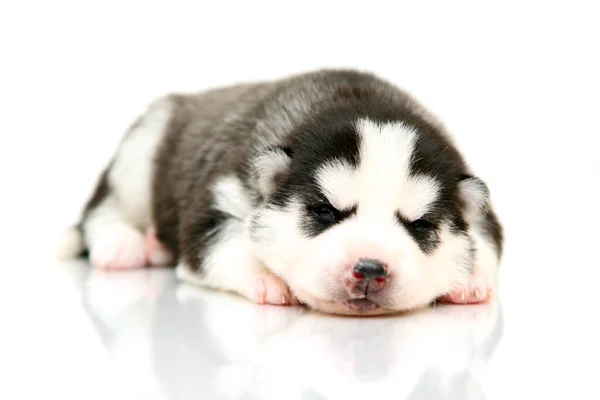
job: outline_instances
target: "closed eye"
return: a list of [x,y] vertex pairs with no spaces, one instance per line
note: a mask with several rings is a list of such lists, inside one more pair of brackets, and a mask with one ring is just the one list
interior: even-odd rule
[[429,231],[433,230],[438,226],[433,221],[425,217],[420,218],[412,221],[404,216],[397,211],[395,215],[399,224],[403,225],[410,231],[416,233],[425,233]]
[[323,225],[327,226],[341,221],[351,216],[356,213],[357,207],[355,206],[350,207],[342,209],[341,210],[336,208],[327,201],[320,201],[308,206],[307,209],[311,215],[315,218],[316,221]]
[[399,224],[405,227],[405,228],[423,251],[427,253],[432,251],[439,242],[439,236],[438,227],[439,223],[426,217],[423,217],[412,221],[402,215],[398,212],[396,212],[396,218]]
[[410,229],[416,232],[426,232],[434,228],[435,226],[433,223],[425,219],[418,219],[414,221],[412,221],[409,225]]
[[318,204],[309,207],[310,212],[321,221],[327,223],[331,223],[335,222],[339,215],[339,211],[332,206],[328,204]]

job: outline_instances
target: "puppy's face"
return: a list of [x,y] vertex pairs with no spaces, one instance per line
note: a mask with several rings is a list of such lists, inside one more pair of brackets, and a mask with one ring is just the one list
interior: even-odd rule
[[265,199],[250,220],[250,231],[257,255],[270,269],[286,281],[298,299],[313,308],[326,312],[351,315],[383,314],[425,306],[466,279],[472,265],[473,245],[467,233],[469,216],[487,200],[487,189],[479,179],[465,176],[461,157],[448,140],[434,130],[398,122],[377,123],[367,119],[317,122],[297,134],[288,148],[271,148],[260,154],[254,162],[256,182]]

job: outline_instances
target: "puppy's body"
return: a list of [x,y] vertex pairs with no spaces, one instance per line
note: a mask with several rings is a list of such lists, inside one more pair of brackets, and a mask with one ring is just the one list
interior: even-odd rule
[[376,314],[421,307],[441,296],[452,302],[484,301],[496,286],[496,273],[502,250],[502,228],[493,213],[485,184],[473,176],[442,126],[418,103],[396,87],[372,75],[353,71],[322,70],[270,82],[243,84],[192,95],[171,95],[155,101],[128,131],[85,208],[79,225],[71,232],[63,254],[71,256],[87,248],[93,265],[106,268],[135,268],[149,264],[176,265],[179,278],[213,288],[236,292],[258,302],[287,305],[297,299],[323,311],[346,314]]

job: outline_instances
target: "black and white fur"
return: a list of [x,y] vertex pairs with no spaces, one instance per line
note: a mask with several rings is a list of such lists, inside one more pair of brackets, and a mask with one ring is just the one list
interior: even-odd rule
[[[155,100],[127,132],[84,209],[80,222],[67,233],[60,249],[63,258],[89,253],[91,263],[100,268],[135,268],[147,265],[175,265],[179,278],[203,286],[235,292],[259,303],[290,304],[297,300],[319,310],[339,314],[381,314],[422,307],[441,297],[457,303],[485,301],[496,287],[503,242],[502,228],[492,208],[487,185],[472,173],[441,124],[404,91],[371,74],[348,70],[320,70],[267,82],[241,84],[192,95],[171,95]],[[381,279],[362,279],[355,267],[365,260],[374,260],[383,270]]]

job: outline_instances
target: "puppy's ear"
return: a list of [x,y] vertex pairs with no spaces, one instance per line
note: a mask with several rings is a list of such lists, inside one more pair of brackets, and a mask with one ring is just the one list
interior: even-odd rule
[[288,168],[291,161],[292,152],[289,148],[274,146],[266,149],[257,154],[253,161],[252,166],[253,175],[256,186],[262,196],[266,197],[273,193],[277,185],[281,180]]
[[490,193],[487,185],[484,181],[477,177],[469,175],[462,175],[459,180],[459,192],[465,206],[465,217],[469,223],[474,221],[484,212],[488,205],[490,197]]

